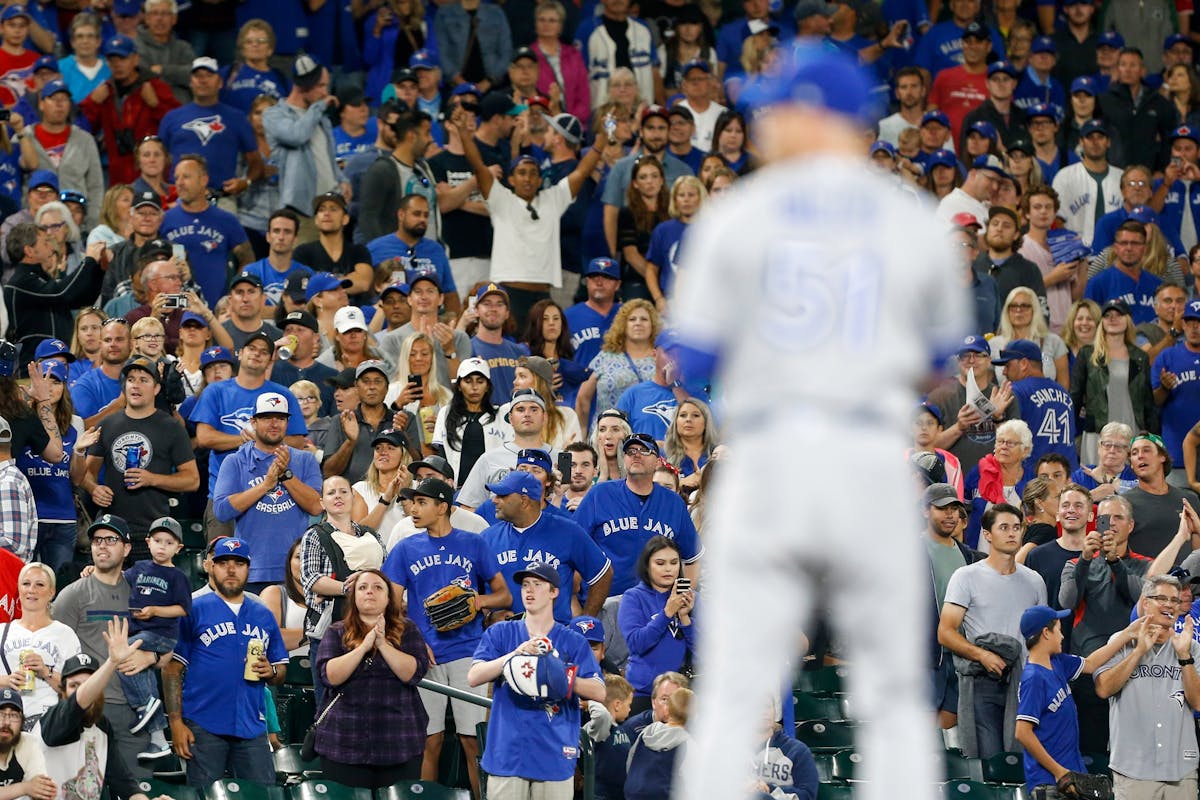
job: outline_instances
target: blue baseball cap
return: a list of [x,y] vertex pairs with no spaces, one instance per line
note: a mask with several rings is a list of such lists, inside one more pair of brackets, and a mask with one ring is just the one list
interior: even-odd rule
[[878,110],[872,92],[873,79],[868,78],[867,71],[859,66],[857,59],[815,43],[803,42],[785,51],[772,75],[760,77],[745,88],[742,99],[747,108],[752,110],[782,104],[802,105],[820,108],[864,123],[873,120]]
[[1135,220],[1144,224],[1157,224],[1157,215],[1151,207],[1144,205],[1138,205],[1130,209],[1127,219]]
[[1038,634],[1055,620],[1065,619],[1072,613],[1071,609],[1055,610],[1046,605],[1038,605],[1027,609],[1022,613],[1020,621],[1020,630],[1023,638],[1028,639]]
[[410,57],[408,67],[413,71],[434,69],[438,67],[437,61],[428,49],[423,48],[414,52]]
[[944,149],[939,149],[929,155],[926,163],[929,169],[931,169],[936,166],[945,166],[957,169],[958,162],[956,156],[951,151]]
[[975,158],[972,164],[973,169],[985,170],[990,171],[1002,178],[1011,178],[1010,174],[1005,170],[1003,164],[996,155],[986,154]]
[[544,450],[536,448],[528,448],[519,450],[516,463],[518,467],[522,464],[540,467],[548,473],[553,472],[553,463],[549,454]]
[[1002,348],[998,358],[991,359],[994,365],[1001,366],[1015,360],[1026,359],[1040,363],[1042,359],[1041,348],[1034,342],[1024,339],[1010,341],[1007,346]]
[[941,411],[937,406],[927,402],[922,402],[917,405],[916,414],[929,414],[937,421],[939,425],[943,424],[943,415]]
[[482,93],[475,83],[465,82],[454,87],[450,96],[457,97],[467,94],[471,94],[480,97]]
[[990,347],[985,337],[978,335],[968,335],[964,339],[957,351],[956,355],[962,355],[966,353],[975,353],[990,354]]
[[8,21],[20,17],[25,17],[28,19],[32,19],[31,15],[29,14],[24,5],[17,4],[6,7],[0,14],[0,22]]
[[69,363],[76,361],[76,356],[70,351],[69,346],[62,340],[53,338],[51,339],[45,339],[36,346],[34,358],[38,361],[51,358],[63,358]]
[[993,62],[987,66],[987,75],[989,78],[998,73],[1004,73],[1016,79],[1020,77],[1020,70],[1008,60],[1002,59]]
[[[524,569],[515,572],[513,576],[514,580],[518,585],[527,577],[533,577],[545,581],[555,587],[560,587],[560,577],[556,569],[549,564],[539,561],[533,561],[527,563]],[[522,473],[512,473],[515,474],[524,474]]]
[[47,82],[43,87],[39,94],[40,99],[46,99],[58,93],[66,93],[70,99],[70,91],[63,80],[56,79]]
[[55,57],[50,55],[44,55],[36,60],[31,71],[36,74],[39,70],[48,69],[54,72],[60,72],[59,66]]
[[439,293],[442,291],[438,274],[435,268],[428,267],[414,270],[407,273],[407,285],[409,293],[415,287],[418,282],[425,281],[432,283]]
[[1052,37],[1043,35],[1035,38],[1031,45],[1031,54],[1049,53],[1057,56],[1057,47]]
[[1178,139],[1184,138],[1200,144],[1200,132],[1185,124],[1179,126],[1174,129],[1168,138],[1169,143],[1173,142]]
[[494,283],[489,283],[479,287],[476,293],[476,303],[481,302],[483,298],[490,294],[496,294],[502,296],[507,304],[509,299],[506,289]]
[[114,0],[112,7],[112,11],[116,16],[129,17],[137,16],[142,10],[142,4],[141,0]]
[[594,275],[600,275],[617,280],[621,280],[620,267],[613,259],[605,257],[599,257],[591,260],[584,269],[583,276],[585,278]]
[[33,189],[42,186],[51,186],[57,194],[59,190],[59,184],[58,177],[53,171],[46,169],[40,169],[33,172],[30,176],[26,184],[29,189]]
[[66,383],[68,376],[68,368],[65,363],[57,359],[53,359],[41,362],[42,373],[46,377],[51,377],[56,378],[61,382]]
[[309,277],[305,290],[306,301],[310,301],[320,292],[333,290],[339,288],[348,288],[352,283],[349,279],[345,279],[328,272],[318,272]]
[[242,539],[234,537],[230,537],[219,540],[213,549],[211,558],[214,562],[220,559],[227,558],[237,558],[249,563],[250,561],[250,553],[248,545]]
[[403,283],[394,283],[384,288],[380,293],[381,299],[388,294],[392,292],[397,292],[406,297],[409,296],[411,289],[410,284],[401,282]]
[[200,358],[200,365],[202,370],[208,366],[215,363],[227,363],[236,367],[238,362],[230,350],[222,346],[216,346],[203,351]]
[[570,626],[582,635],[588,642],[603,643],[605,638],[605,633],[603,625],[599,619],[591,616],[582,615],[573,618],[570,622]]
[[513,172],[522,163],[530,163],[540,170],[540,165],[535,157],[529,154],[520,154],[511,160],[509,172]]
[[1080,137],[1085,138],[1090,135],[1098,133],[1107,137],[1109,135],[1106,126],[1102,120],[1093,118],[1085,122],[1080,128]]
[[202,316],[191,311],[185,311],[181,317],[180,322],[181,327],[186,324],[193,323],[205,328],[209,327],[208,323]]
[[487,490],[498,496],[504,497],[514,494],[520,494],[540,502],[543,496],[543,483],[530,473],[514,470],[508,473],[499,481],[486,484]]
[[711,64],[706,60],[697,58],[687,61],[680,69],[680,75],[686,76],[689,71],[693,69],[699,69],[708,74],[711,74]]
[[105,41],[102,51],[105,58],[113,56],[122,57],[128,57],[136,54],[136,45],[132,38],[122,35],[116,35]]
[[1108,47],[1116,49],[1122,49],[1125,45],[1125,41],[1122,35],[1115,31],[1103,31],[1098,37],[1097,48],[1102,47]]
[[882,140],[877,140],[870,146],[869,155],[872,156],[879,152],[885,152],[890,158],[895,158],[897,154],[895,147],[889,142]]
[[1036,118],[1041,117],[1048,118],[1058,123],[1058,116],[1054,109],[1049,104],[1043,103],[1039,103],[1029,106],[1026,110],[1026,116],[1027,120],[1031,121]]
[[1193,300],[1187,304],[1182,315],[1182,319],[1195,319],[1200,320],[1200,300]]
[[1070,89],[1071,94],[1082,92],[1095,97],[1098,93],[1098,87],[1095,80],[1089,76],[1081,76],[1074,79],[1071,84]]
[[948,128],[951,127],[948,116],[943,112],[939,110],[932,110],[926,112],[921,118],[919,127],[923,127],[932,122],[936,122]]
[[1169,50],[1176,45],[1182,43],[1190,46],[1190,42],[1187,36],[1180,33],[1175,33],[1165,37],[1163,44],[1163,50],[1165,51]]
[[975,132],[992,141],[998,141],[998,134],[996,129],[992,123],[982,120],[978,120],[970,125],[968,129],[968,133]]
[[660,455],[660,450],[656,441],[652,435],[642,432],[635,432],[624,439],[621,446],[622,454],[632,446],[639,445],[649,450],[655,455]]

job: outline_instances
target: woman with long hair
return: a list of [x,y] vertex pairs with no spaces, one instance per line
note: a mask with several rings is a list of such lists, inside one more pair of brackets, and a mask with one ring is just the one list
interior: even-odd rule
[[366,17],[363,27],[363,58],[368,68],[365,89],[367,97],[377,102],[387,101],[383,91],[390,84],[393,72],[398,68],[407,68],[413,54],[422,49],[432,49],[435,57],[437,53],[436,42],[428,29],[425,6],[421,0],[388,0]]
[[[551,364],[545,359],[539,356],[524,356],[519,359],[514,372],[513,391],[520,389],[532,389],[543,399],[546,420],[541,438],[555,450],[560,450],[568,444],[581,438],[581,430],[579,420],[574,409],[558,404],[552,385],[554,373]],[[510,403],[505,405],[498,412],[502,418],[506,417]]]
[[111,253],[112,247],[130,237],[132,226],[131,209],[133,198],[133,188],[127,184],[115,184],[108,189],[103,198],[99,214],[99,224],[89,232],[86,243],[90,245],[97,241],[102,241]]
[[1034,156],[1034,149],[1032,143],[1027,139],[1023,138],[1009,145],[1005,158],[1005,162],[1010,175],[1016,183],[1020,196],[1022,196],[1033,186],[1041,185],[1043,181],[1041,168],[1037,160]]
[[626,195],[627,205],[619,210],[617,225],[617,245],[622,264],[622,297],[627,300],[638,298],[652,299],[647,283],[649,266],[646,257],[652,232],[658,224],[668,219],[669,199],[665,185],[664,168],[656,158],[640,157],[633,165],[631,179]]
[[314,664],[329,696],[322,722],[316,727],[315,750],[321,757],[323,776],[344,785],[378,790],[403,780],[420,780],[428,719],[417,685],[430,667],[430,654],[416,624],[404,616],[400,589],[390,582],[378,568],[360,570],[348,583],[345,618],[332,624],[321,640]]
[[681,490],[686,494],[696,489],[700,481],[700,471],[707,463],[718,444],[718,435],[711,410],[707,404],[698,398],[689,397],[678,404],[675,415],[666,432],[664,443],[665,459],[679,470],[681,478]]
[[699,535],[704,533],[703,527],[715,477],[720,471],[718,465],[721,448],[717,448],[699,473],[700,480],[696,491],[692,493],[689,503],[689,513]]
[[412,460],[405,438],[401,432],[391,429],[386,429],[379,432],[372,441],[373,458],[367,469],[364,479],[353,484],[354,496],[352,512],[352,519],[379,532],[382,541],[386,541],[392,528],[405,514],[404,509],[396,500],[401,489],[412,487],[413,478],[407,467]]
[[80,310],[76,315],[70,349],[75,358],[68,366],[68,383],[72,383],[95,366],[98,362],[101,346],[101,332],[103,324],[108,317],[101,309],[91,307]]
[[748,137],[745,118],[741,113],[735,110],[727,110],[720,115],[715,123],[712,142],[713,152],[719,154],[730,169],[740,176],[754,169],[756,165]]
[[401,347],[396,373],[388,388],[384,404],[393,408],[399,408],[408,419],[403,431],[409,444],[421,455],[435,455],[432,445],[438,412],[452,400],[452,392],[440,384],[435,366],[434,355],[438,346],[430,335],[422,332],[416,332],[406,338]]
[[664,86],[669,90],[668,95],[682,87],[682,66],[692,61],[703,61],[709,65],[710,73],[720,82],[721,77],[720,64],[712,37],[711,27],[707,23],[699,6],[689,3],[678,7],[671,31],[672,35],[665,37],[664,49],[666,57],[663,73]]
[[[67,454],[56,418],[56,404],[53,400],[52,381],[43,373],[34,369],[31,373],[28,387],[22,387],[14,377],[0,377],[0,416],[9,423],[12,433],[10,451],[17,454],[27,447],[53,464],[60,463]],[[51,413],[43,418],[36,413],[36,409],[45,406]]]
[[1076,359],[1071,377],[1070,390],[1082,438],[1079,457],[1083,463],[1095,463],[1098,459],[1099,432],[1110,422],[1121,422],[1136,430],[1155,430],[1158,418],[1150,382],[1150,362],[1145,352],[1135,344],[1135,327],[1128,307],[1123,301],[1115,300],[1104,304],[1101,319],[1101,332],[1096,335],[1093,344],[1084,346]]
[[545,358],[554,369],[554,387],[559,403],[573,408],[579,385],[587,378],[586,366],[575,363],[575,347],[571,341],[572,334],[561,306],[552,299],[545,299],[533,304],[526,318],[526,328],[521,340],[526,343],[532,355]]
[[625,414],[617,409],[609,408],[599,414],[590,442],[598,454],[598,481],[616,480],[625,478],[623,457],[620,448],[625,439],[633,432]]
[[576,401],[576,412],[581,424],[590,419],[593,399],[598,410],[615,408],[622,393],[632,385],[652,379],[656,369],[654,344],[662,327],[661,318],[654,306],[646,299],[634,299],[623,304],[605,335],[601,349],[588,366],[592,374],[581,386]]
[[286,561],[287,566],[283,581],[265,588],[260,594],[260,599],[272,612],[280,628],[283,639],[291,657],[308,655],[310,651],[309,641],[304,635],[305,631],[304,622],[308,611],[302,586],[300,581],[301,569],[301,558],[300,549],[303,538],[298,538],[289,549]]
[[[1002,307],[998,333],[988,341],[994,358],[998,358],[1001,349],[1013,340],[1024,339],[1032,341],[1040,347],[1043,355],[1043,376],[1060,383],[1064,388],[1069,388],[1070,378],[1067,346],[1058,335],[1050,332],[1038,296],[1028,287],[1019,286],[1011,290]],[[1002,368],[997,368],[997,374],[1002,376]]]
[[1067,314],[1062,338],[1068,349],[1068,362],[1069,368],[1073,369],[1075,361],[1082,347],[1093,343],[1099,328],[1101,313],[1100,306],[1094,301],[1084,298],[1072,304]]
[[254,100],[263,95],[280,100],[289,93],[291,86],[288,77],[269,63],[275,55],[276,37],[272,26],[263,19],[250,19],[241,26],[238,33],[236,47],[238,59],[220,71],[223,85],[220,97],[222,102],[229,104],[249,116]]
[[172,175],[170,163],[170,157],[165,145],[159,137],[152,135],[143,138],[135,147],[133,158],[140,174],[131,187],[135,196],[147,192],[154,192],[159,198],[164,211],[174,206],[178,199],[176,190],[171,180]]
[[440,451],[461,481],[469,474],[476,461],[486,450],[500,446],[514,437],[511,427],[499,417],[497,409],[491,401],[492,387],[489,366],[481,358],[470,357],[460,363],[453,385],[451,401],[439,411],[431,444]]
[[1179,63],[1167,70],[1162,87],[1162,92],[1173,104],[1178,115],[1177,123],[1195,128],[1200,122],[1200,79],[1195,72],[1192,65]]
[[947,151],[940,150],[931,155],[926,164],[927,173],[926,178],[926,185],[935,200],[940,200],[962,185],[963,177],[958,167],[955,156]]
[[683,176],[676,179],[671,189],[668,210],[670,218],[658,224],[652,232],[647,255],[646,282],[655,305],[660,313],[667,313],[667,296],[671,294],[675,277],[675,264],[678,250],[688,227],[705,201],[707,193],[699,178],[692,176]]
[[1024,563],[1029,551],[1035,547],[1057,539],[1056,525],[1060,490],[1058,484],[1048,478],[1035,477],[1026,483],[1022,496],[1021,508],[1025,516],[1025,529],[1021,548],[1018,552],[1017,559],[1019,563]]
[[[52,618],[52,605],[57,583],[55,571],[45,563],[34,561],[25,565],[18,574],[17,583],[21,607],[19,617],[0,627],[0,663],[4,667],[0,676],[0,686],[21,692],[24,709],[24,730],[30,731],[46,710],[58,702],[63,682],[61,670],[67,658],[80,652],[81,645],[75,632],[67,625]],[[34,677],[32,692],[26,692],[24,684],[30,671]]]
[[563,41],[563,34],[566,17],[565,7],[557,0],[540,0],[534,12],[537,39],[530,45],[538,59],[538,77],[536,86],[538,93],[558,102],[562,111],[572,114],[581,121],[586,121],[591,113],[591,93],[587,68],[582,55],[574,46]]

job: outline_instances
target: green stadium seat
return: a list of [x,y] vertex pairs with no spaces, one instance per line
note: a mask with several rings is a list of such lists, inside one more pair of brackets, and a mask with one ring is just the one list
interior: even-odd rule
[[446,787],[434,782],[424,781],[407,781],[394,784],[384,789],[378,790],[377,796],[378,800],[471,800],[471,794],[469,789],[455,789]]
[[321,773],[320,760],[304,761],[300,754],[300,745],[292,744],[273,752],[273,758],[275,770],[278,775],[286,777],[293,776],[309,777]]
[[372,789],[350,787],[334,782],[316,778],[299,783],[289,787],[290,800],[374,800]]
[[794,692],[793,696],[794,708],[794,718],[798,720],[821,719],[841,720],[846,718],[843,701],[841,698],[821,693]]
[[203,520],[199,519],[180,519],[179,522],[183,531],[183,543],[184,547],[190,550],[197,550],[202,551],[206,548],[207,540]]
[[197,790],[189,786],[170,783],[155,779],[139,780],[138,784],[141,792],[152,798],[164,795],[175,800],[201,800]]
[[287,668],[285,684],[295,686],[313,686],[312,666],[312,662],[309,656],[295,656],[290,658]]
[[858,751],[848,749],[835,752],[833,759],[833,775],[836,780],[843,782],[855,781],[855,770],[861,768],[862,756]]
[[1002,752],[983,760],[983,777],[986,782],[1013,785],[1024,785],[1025,779],[1022,754],[1018,752]]
[[943,783],[942,790],[944,800],[1020,800],[1020,788],[1016,786],[999,785],[967,780],[954,780]]
[[834,753],[813,753],[817,773],[819,782],[824,783],[834,781],[833,768]]
[[216,781],[204,789],[203,794],[204,800],[287,800],[287,794],[284,787],[276,785],[266,785],[239,779],[228,778]]
[[814,670],[803,670],[798,675],[795,686],[796,690],[806,692],[839,693],[845,691],[844,684],[849,668],[842,666],[824,667]]
[[1109,757],[1107,753],[1083,753],[1083,759],[1089,773],[1092,774],[1109,774]]
[[833,752],[854,747],[854,727],[852,723],[841,721],[832,721],[827,719],[799,721],[796,725],[796,738],[803,742],[814,752],[818,751]]
[[854,790],[852,786],[848,784],[836,783],[822,783],[818,784],[817,800],[853,800],[854,796]]
[[982,779],[983,774],[981,762],[976,758],[965,757],[962,752],[956,748],[947,748],[944,752],[944,780],[963,780]]

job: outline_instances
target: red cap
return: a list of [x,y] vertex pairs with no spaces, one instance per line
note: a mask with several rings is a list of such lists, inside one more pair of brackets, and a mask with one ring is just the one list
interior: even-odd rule
[[966,228],[974,227],[980,229],[983,227],[974,215],[968,212],[959,212],[952,217],[951,220],[954,226]]

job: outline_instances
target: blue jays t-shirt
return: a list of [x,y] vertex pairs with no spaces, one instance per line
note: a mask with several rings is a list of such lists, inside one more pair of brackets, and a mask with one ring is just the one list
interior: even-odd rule
[[76,519],[73,486],[70,477],[70,464],[72,457],[83,458],[83,456],[73,456],[73,449],[78,437],[78,430],[73,426],[68,426],[66,433],[62,435],[63,457],[53,465],[27,445],[16,456],[16,465],[26,477],[34,494],[38,519],[42,522],[64,522],[73,523]]
[[1033,449],[1028,463],[1034,463],[1045,454],[1053,452],[1065,456],[1073,469],[1079,464],[1074,446],[1075,434],[1075,414],[1072,400],[1068,391],[1055,381],[1042,377],[1029,377],[1011,383],[1013,394],[1018,401],[1021,415],[1033,434]]
[[335,156],[338,162],[339,166],[343,167],[356,154],[373,150],[378,133],[378,127],[377,118],[372,117],[367,120],[364,132],[357,136],[351,136],[339,125],[333,129],[333,134],[335,149]]
[[678,258],[683,237],[687,230],[688,224],[676,219],[669,219],[654,227],[646,257],[660,269],[658,278],[661,291],[669,298],[677,271]]
[[623,392],[617,402],[617,408],[626,414],[633,432],[650,434],[658,441],[664,441],[669,427],[677,410],[677,400],[671,388],[662,386],[653,381],[644,381],[630,387]]
[[395,234],[387,234],[371,241],[366,245],[371,257],[372,264],[376,267],[388,259],[397,258],[403,265],[410,283],[414,275],[421,273],[436,272],[442,293],[457,293],[456,286],[445,249],[436,241],[426,238],[419,239],[412,248]]
[[180,155],[191,153],[203,155],[206,159],[210,187],[219,189],[225,181],[236,177],[239,158],[243,153],[257,152],[257,142],[252,128],[245,114],[232,106],[219,102],[210,106],[201,106],[193,103],[168,111],[159,126],[159,134],[169,153]]
[[[1068,654],[1051,655],[1051,669],[1027,661],[1019,680],[1017,717],[1034,725],[1036,737],[1050,756],[1067,769],[1087,773],[1079,747],[1079,728],[1077,712],[1069,684],[1083,673],[1084,659],[1080,656]],[[1035,786],[1055,783],[1055,778],[1027,752],[1023,755],[1027,789],[1031,794]]]
[[247,272],[256,276],[262,281],[265,299],[268,306],[276,306],[280,304],[287,278],[298,271],[309,275],[312,271],[308,267],[296,261],[292,261],[287,271],[281,273],[277,271],[266,257],[243,267],[242,272]]
[[1151,387],[1157,390],[1161,385],[1161,374],[1164,369],[1178,376],[1178,384],[1170,392],[1161,409],[1161,415],[1163,442],[1174,465],[1183,465],[1182,443],[1185,436],[1196,423],[1199,416],[1197,410],[1200,406],[1200,352],[1191,351],[1184,342],[1164,350],[1158,355],[1150,371]]
[[395,545],[383,563],[382,571],[389,579],[409,592],[409,612],[440,664],[472,656],[483,632],[483,617],[478,615],[468,624],[453,631],[439,632],[430,623],[429,617],[420,604],[422,600],[441,588],[453,584],[482,594],[499,572],[495,557],[480,534],[454,529],[445,537],[432,537],[425,531],[406,537]]
[[235,248],[247,241],[246,233],[235,216],[215,206],[210,206],[200,213],[188,213],[180,204],[165,213],[161,229],[162,235],[173,243],[181,244],[185,247],[188,261],[195,279],[204,294],[204,299],[212,308],[226,292],[227,265]]
[[71,397],[77,414],[85,419],[94,415],[118,397],[121,391],[121,381],[110,378],[100,368],[95,368],[82,375],[70,388]]
[[[176,567],[157,564],[150,559],[138,561],[123,573],[130,586],[130,597],[129,606],[131,610],[155,606],[181,605],[186,613],[191,609],[191,585],[186,575]],[[172,639],[178,639],[180,618],[152,617],[146,620],[138,620],[131,613],[129,634],[146,632]]]
[[566,309],[564,313],[570,332],[572,345],[575,349],[574,361],[578,364],[587,365],[599,353],[603,343],[603,339],[621,307],[621,303],[614,303],[607,316],[602,315],[583,301]]
[[248,115],[255,99],[260,95],[266,95],[280,100],[290,92],[290,85],[286,77],[277,70],[271,69],[264,71],[256,69],[247,64],[242,64],[235,75],[230,79],[228,67],[223,67],[221,73],[224,85],[220,95],[221,101],[230,105]]
[[1135,325],[1154,321],[1156,317],[1154,306],[1155,291],[1162,282],[1161,278],[1145,270],[1141,270],[1136,281],[1117,267],[1110,266],[1089,279],[1085,288],[1084,297],[1095,302],[1101,306],[1112,300],[1120,299],[1128,305]]
[[477,337],[471,338],[472,356],[479,357],[488,363],[492,385],[491,401],[498,407],[510,401],[512,397],[515,370],[521,357],[530,355],[527,345],[505,340],[499,346],[484,342]]

